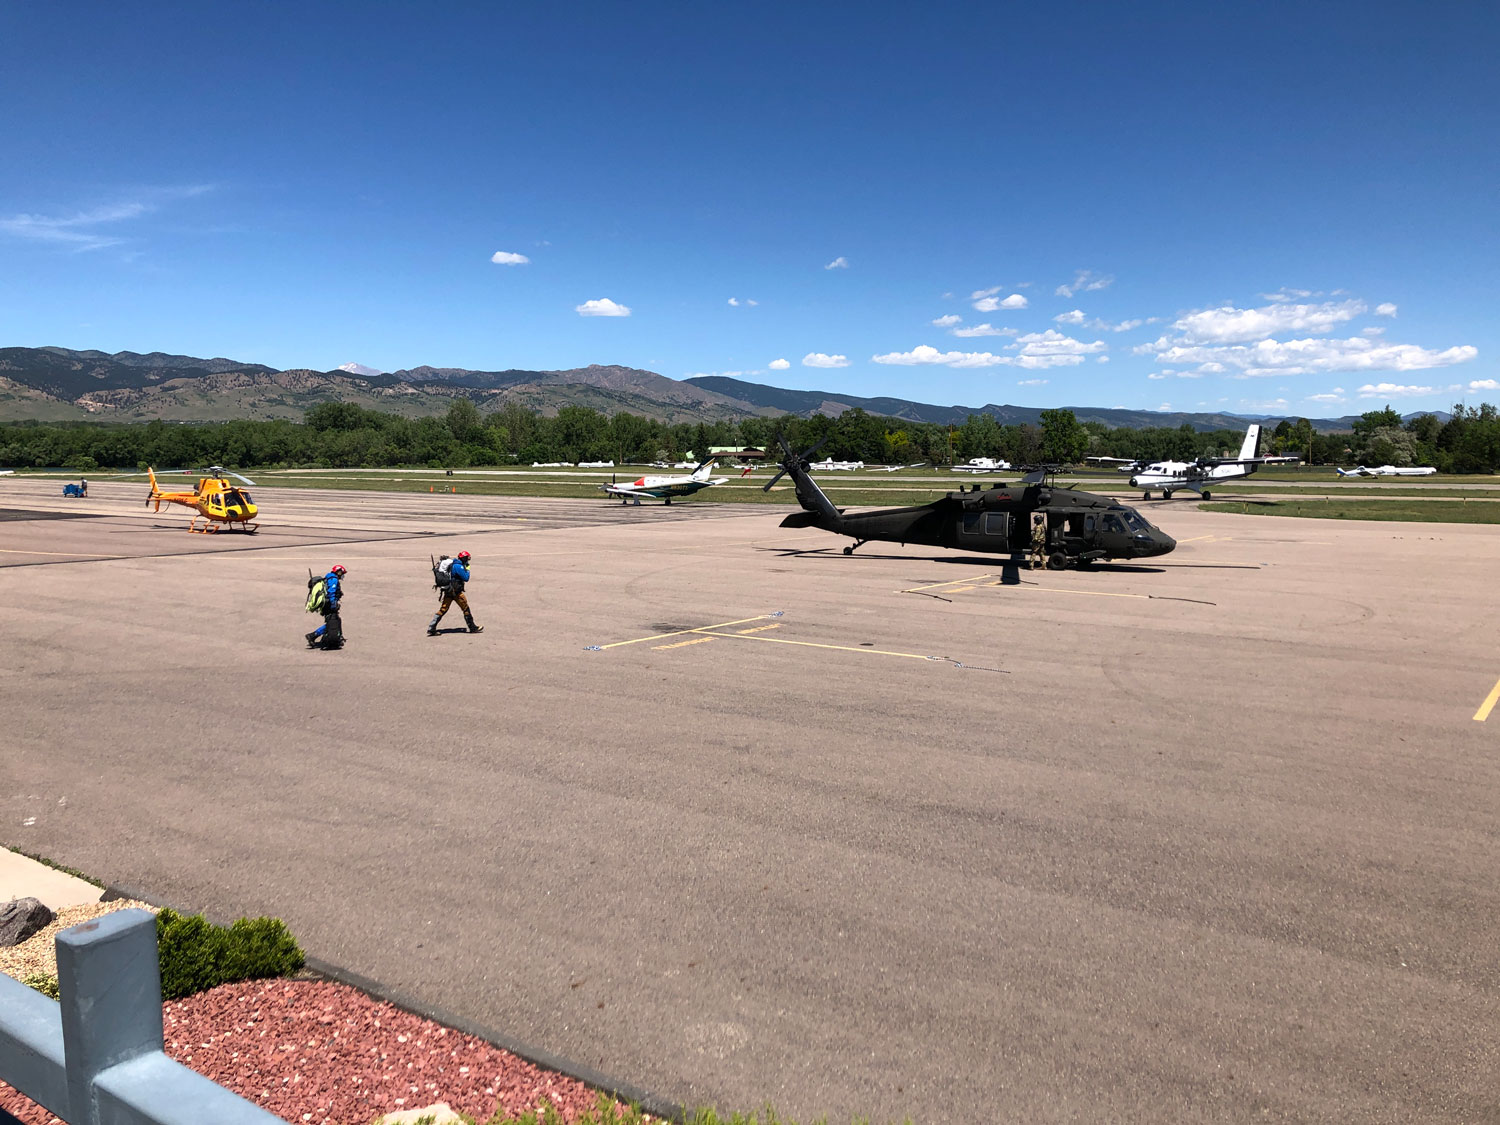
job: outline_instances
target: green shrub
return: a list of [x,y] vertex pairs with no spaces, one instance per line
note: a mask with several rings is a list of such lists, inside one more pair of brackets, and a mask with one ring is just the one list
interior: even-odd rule
[[59,985],[56,977],[42,973],[37,973],[26,976],[22,983],[36,990],[53,999],[59,999]]
[[163,999],[179,999],[229,982],[289,975],[303,967],[303,954],[283,922],[272,918],[240,919],[227,928],[212,924],[201,914],[186,916],[165,908],[157,916],[157,935]]

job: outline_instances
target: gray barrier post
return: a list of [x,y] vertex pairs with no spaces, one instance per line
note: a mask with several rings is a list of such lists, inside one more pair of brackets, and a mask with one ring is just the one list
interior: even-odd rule
[[66,1059],[70,1125],[97,1125],[100,1117],[95,1082],[109,1068],[164,1049],[163,1020],[155,918],[150,912],[134,908],[113,912],[58,933],[56,947],[64,1053]]

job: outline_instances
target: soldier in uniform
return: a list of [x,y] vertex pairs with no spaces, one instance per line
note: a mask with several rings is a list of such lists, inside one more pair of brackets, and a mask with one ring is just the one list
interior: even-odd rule
[[1030,569],[1040,569],[1045,566],[1047,554],[1047,520],[1046,513],[1041,511],[1033,511],[1031,515],[1032,532],[1031,536]]

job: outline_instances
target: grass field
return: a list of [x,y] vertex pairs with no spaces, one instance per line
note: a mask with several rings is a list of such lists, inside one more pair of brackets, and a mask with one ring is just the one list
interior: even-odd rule
[[1212,501],[1201,504],[1203,509],[1237,514],[1332,519],[1447,523],[1489,524],[1500,523],[1500,498],[1470,501],[1370,500],[1340,498],[1326,500],[1254,501]]

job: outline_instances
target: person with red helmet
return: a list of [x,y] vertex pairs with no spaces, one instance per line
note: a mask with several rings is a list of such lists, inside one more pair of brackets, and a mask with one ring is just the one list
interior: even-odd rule
[[465,592],[467,582],[470,578],[471,554],[466,550],[462,550],[453,557],[443,556],[434,567],[434,584],[440,594],[440,605],[427,630],[427,636],[438,636],[438,624],[455,601],[463,612],[470,634],[483,632],[483,627],[475,623]]
[[326,574],[320,578],[315,576],[309,577],[309,595],[307,605],[308,611],[320,613],[325,621],[320,626],[305,637],[309,648],[321,647],[326,650],[342,648],[344,641],[340,613],[340,607],[345,588],[343,581],[347,568],[335,563]]

